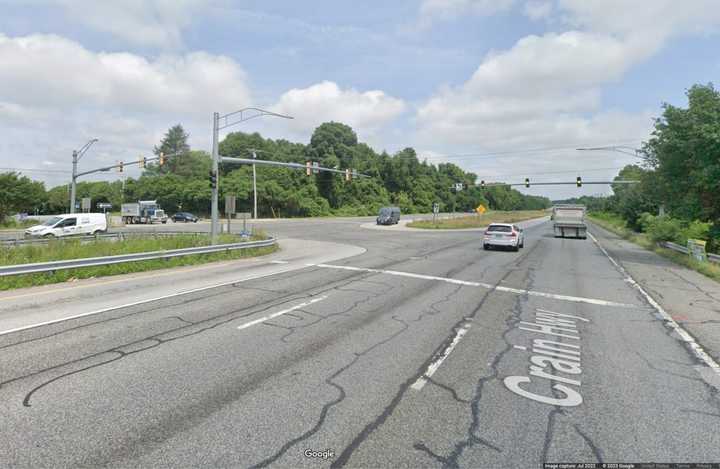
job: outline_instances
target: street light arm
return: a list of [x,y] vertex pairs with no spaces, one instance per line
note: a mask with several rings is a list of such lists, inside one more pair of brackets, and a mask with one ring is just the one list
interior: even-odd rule
[[81,149],[77,151],[77,160],[79,161],[85,153],[90,147],[91,146],[99,140],[95,138],[96,139],[92,139],[85,144]]
[[613,151],[633,156],[638,157],[639,150],[631,147],[625,146],[604,146],[598,147],[577,148],[576,151]]
[[[293,119],[293,117],[258,108],[249,107],[218,117],[224,121],[223,125],[219,125],[218,130],[226,128],[257,117],[268,116],[278,117],[288,119]],[[229,122],[230,118],[239,114],[238,120],[232,120]]]

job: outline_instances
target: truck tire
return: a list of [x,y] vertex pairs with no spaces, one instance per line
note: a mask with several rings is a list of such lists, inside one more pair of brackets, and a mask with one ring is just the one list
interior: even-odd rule
[[490,246],[486,244],[483,245],[484,250],[490,250]]

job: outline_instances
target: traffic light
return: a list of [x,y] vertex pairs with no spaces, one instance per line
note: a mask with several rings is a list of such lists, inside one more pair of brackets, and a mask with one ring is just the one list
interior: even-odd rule
[[582,187],[582,180],[580,176],[578,176],[576,180],[577,187]]
[[346,181],[350,181],[351,179],[351,174],[350,169],[346,169],[345,172],[345,179]]
[[159,157],[159,165],[162,166],[164,165],[165,161],[165,159],[164,152],[160,152]]
[[210,184],[211,188],[213,189],[217,188],[217,174],[213,171],[212,170],[209,172],[209,176]]
[[480,184],[481,188],[485,189],[483,188],[485,188],[485,181],[483,180],[481,180]]
[[146,158],[141,156],[139,158],[139,167],[141,168],[145,168],[146,164]]
[[124,164],[121,160],[118,164],[118,172],[123,172],[123,166]]
[[529,178],[525,178],[525,187],[528,188],[530,187],[530,182]]
[[310,176],[312,173],[312,165],[310,161],[307,161],[306,164],[306,176]]

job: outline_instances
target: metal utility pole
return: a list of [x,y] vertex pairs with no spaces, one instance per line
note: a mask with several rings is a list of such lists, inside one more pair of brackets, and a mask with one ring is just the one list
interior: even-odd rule
[[99,140],[97,139],[92,139],[84,145],[80,150],[74,150],[72,156],[72,175],[70,195],[70,213],[75,213],[76,187],[76,183],[78,175],[77,170],[77,166],[78,162],[89,148],[93,144]]
[[[294,119],[292,117],[253,107],[247,107],[231,113],[221,116],[216,111],[213,115],[212,162],[212,170],[215,182],[212,192],[211,209],[211,242],[216,245],[219,228],[218,191],[219,182],[218,165],[220,160],[219,151],[219,131],[226,128],[257,117],[266,116],[270,116],[279,117],[287,119]],[[223,120],[222,126],[220,120]]]
[[[257,197],[256,174],[256,165],[254,164],[252,165],[253,173],[253,196],[254,200],[253,219],[257,221]],[[255,150],[252,151],[253,158],[255,161],[256,157],[256,153]]]
[[73,150],[72,159],[72,175],[70,195],[70,208],[69,213],[74,214],[75,212],[76,187],[77,172],[78,154],[77,150]]
[[[215,181],[217,181],[219,162],[219,121],[220,117],[218,112],[213,113],[213,126],[212,149],[212,171],[215,176]],[[213,244],[217,243],[219,219],[218,204],[218,182],[214,183],[212,188],[211,205],[211,241]]]

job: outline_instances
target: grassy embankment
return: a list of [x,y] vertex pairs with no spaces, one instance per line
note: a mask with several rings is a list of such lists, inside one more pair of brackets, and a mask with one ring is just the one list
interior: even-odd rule
[[[0,247],[0,265],[12,265],[114,255],[186,248],[210,245],[210,237],[203,235],[181,235],[180,236],[149,238],[133,238],[120,241],[102,240],[84,243],[77,240],[51,240],[47,245],[32,245],[13,247]],[[253,248],[214,253],[193,255],[171,258],[121,263],[112,265],[62,270],[51,272],[0,277],[0,290],[5,290],[70,281],[77,279],[98,277],[192,265],[270,254],[278,249],[277,245],[269,247]],[[220,243],[241,242],[241,238],[235,235],[220,235]],[[253,239],[265,239],[264,235],[258,233]]]
[[29,220],[17,221],[14,219],[9,218],[0,222],[0,230],[15,230],[24,229],[39,224],[38,220]]
[[614,233],[621,237],[646,249],[654,252],[678,264],[682,265],[698,272],[716,281],[720,281],[720,266],[711,262],[703,263],[699,262],[687,255],[658,246],[643,233],[638,233],[628,228],[626,223],[620,216],[607,212],[593,212],[588,215],[589,220],[605,229]]
[[436,229],[455,229],[482,228],[487,226],[492,223],[512,223],[550,215],[546,210],[527,210],[525,211],[489,211],[481,215],[470,215],[457,218],[439,219],[434,223],[430,220],[415,221],[407,224],[407,226],[413,228]]

